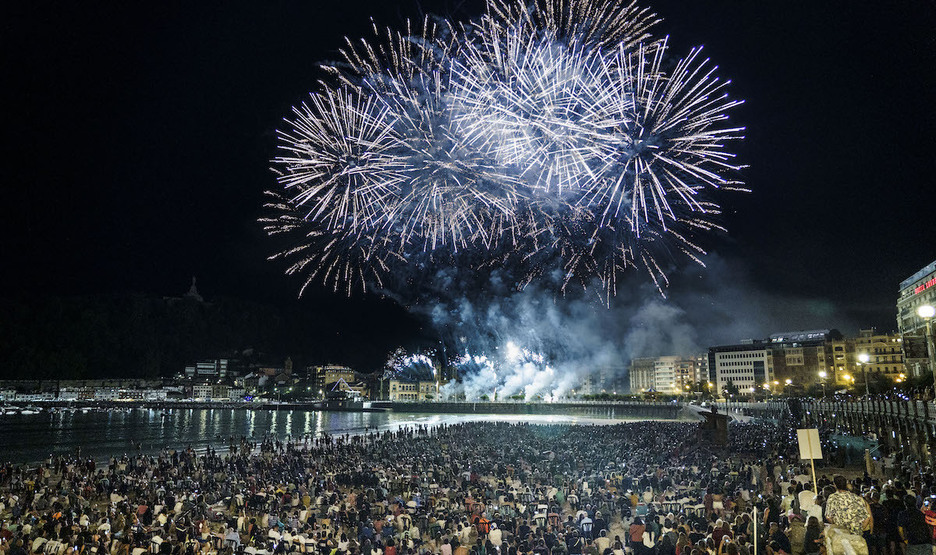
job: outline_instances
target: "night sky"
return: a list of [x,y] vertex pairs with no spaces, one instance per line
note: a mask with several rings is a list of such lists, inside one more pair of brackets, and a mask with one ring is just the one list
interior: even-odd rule
[[[277,303],[305,303],[309,310],[337,316],[336,326],[372,327],[376,334],[405,314],[390,301],[313,290],[301,301],[295,300],[301,279],[283,275],[284,263],[265,261],[275,248],[258,225],[264,190],[275,187],[269,161],[275,154],[275,128],[324,76],[316,64],[336,57],[345,37],[369,36],[369,17],[397,28],[402,19],[428,12],[464,19],[481,14],[484,3],[345,0],[340,2],[227,0],[223,2],[13,2],[2,8],[4,208],[0,224],[0,295],[10,297],[137,292],[159,296],[184,294],[194,274],[204,296],[231,296]],[[783,303],[793,299],[826,303],[842,320],[807,322],[808,327],[871,326],[893,330],[898,282],[936,258],[933,219],[936,157],[936,3],[930,0],[787,2],[783,1],[644,1],[664,19],[654,34],[670,34],[675,53],[700,44],[732,83],[730,94],[747,102],[731,116],[748,127],[746,142],[737,147],[752,194],[721,197],[728,235],[705,239],[709,252],[744,275],[749,287]],[[675,290],[689,290],[702,268],[692,268],[673,277]]]

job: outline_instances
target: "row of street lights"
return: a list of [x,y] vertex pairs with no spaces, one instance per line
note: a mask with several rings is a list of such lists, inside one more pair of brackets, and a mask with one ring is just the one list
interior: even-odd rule
[[[870,361],[870,356],[866,353],[859,353],[857,357],[857,365],[864,383],[866,396],[870,394],[867,370],[867,366]],[[826,371],[820,371],[818,375],[820,379],[823,390],[823,397],[826,396],[825,386],[828,375]],[[846,374],[842,377],[845,381],[849,381],[854,385],[856,377]],[[900,377],[904,377],[902,373]]]
[[[917,315],[925,322],[925,340],[927,348],[927,355],[929,368],[933,375],[934,385],[934,393],[936,393],[936,349],[933,344],[932,323],[933,318],[936,317],[936,307],[929,305],[922,305],[917,308]],[[866,395],[870,395],[867,368],[870,361],[870,356],[866,353],[859,353],[857,365],[861,373],[864,382]],[[828,374],[824,371],[820,371],[818,375],[820,377],[823,390],[823,398],[826,394],[825,385]],[[844,379],[851,380],[854,384],[854,377],[846,375]]]
[[[936,393],[936,350],[933,345],[932,322],[933,318],[936,317],[936,307],[929,305],[922,305],[917,308],[917,315],[925,322],[925,340],[927,348],[927,355],[929,368],[933,375],[934,385],[934,393]],[[865,388],[865,394],[869,396],[869,384],[867,372],[867,366],[870,361],[870,356],[866,353],[859,353],[857,366],[861,370]],[[818,375],[822,379],[823,391],[823,397],[825,397],[825,384],[826,372],[822,371]],[[851,377],[853,384],[855,378]],[[903,373],[900,378],[904,378]],[[847,380],[851,376],[846,376]]]
[[[934,345],[932,329],[932,321],[936,315],[936,307],[929,305],[922,305],[917,308],[917,315],[925,322],[925,337],[929,367],[933,375],[934,394],[936,394],[936,349]],[[870,395],[867,367],[870,361],[870,356],[866,353],[859,353],[857,365],[861,373],[864,382],[866,395]],[[828,375],[826,371],[820,371],[818,375],[822,384],[823,397],[826,397],[826,379]],[[788,378],[784,382],[787,387],[792,386],[792,380]],[[845,374],[844,378],[854,383],[854,377]],[[764,383],[764,389],[770,392],[770,383]],[[714,384],[707,382],[709,392],[711,393]],[[775,380],[774,385],[779,385]]]

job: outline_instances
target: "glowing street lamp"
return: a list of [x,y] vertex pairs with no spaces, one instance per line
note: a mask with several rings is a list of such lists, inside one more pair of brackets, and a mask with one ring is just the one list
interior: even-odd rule
[[822,387],[822,392],[823,399],[825,398],[826,394],[826,385],[825,381],[828,374],[824,371],[819,371],[818,375],[820,379]]
[[867,365],[870,359],[869,355],[866,353],[860,353],[858,356],[858,365],[862,372],[862,376],[865,384],[866,396],[870,395],[869,394],[869,388],[867,370]]
[[936,308],[931,305],[922,305],[917,308],[917,315],[925,321],[925,337],[927,348],[929,367],[934,379],[934,394],[936,394],[936,364],[933,341],[932,330],[932,321],[936,313]]

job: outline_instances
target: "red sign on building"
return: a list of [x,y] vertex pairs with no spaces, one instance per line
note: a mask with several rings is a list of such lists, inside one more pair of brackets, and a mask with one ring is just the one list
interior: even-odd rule
[[926,283],[917,286],[914,290],[914,294],[918,294],[923,292],[931,287],[936,286],[936,277],[929,279]]

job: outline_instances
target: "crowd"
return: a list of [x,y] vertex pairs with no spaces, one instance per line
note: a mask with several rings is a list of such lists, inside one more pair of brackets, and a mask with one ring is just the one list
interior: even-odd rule
[[831,548],[832,554],[915,555],[930,553],[936,534],[936,474],[919,460],[896,467],[890,479],[855,474],[853,479],[820,477],[816,492],[807,468],[798,458],[792,431],[767,423],[732,423],[729,446],[718,447],[693,423],[637,422],[595,426],[470,423],[341,437],[305,437],[291,441],[231,439],[223,452],[186,450],[113,458],[104,466],[79,457],[51,457],[40,466],[8,465],[0,468],[0,555],[209,555],[309,553],[328,555],[624,555],[809,555]]

